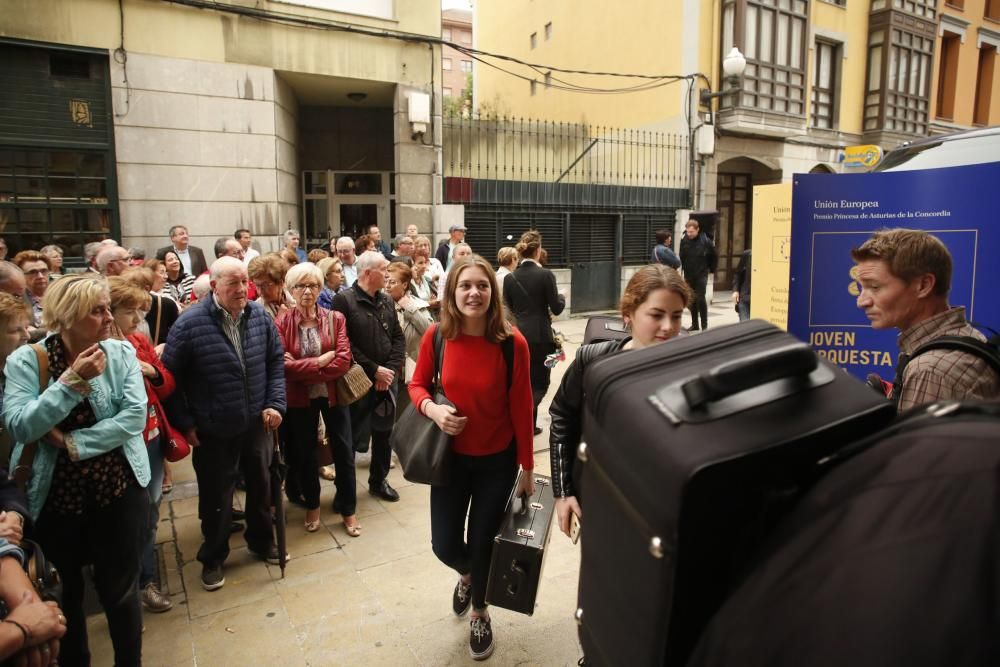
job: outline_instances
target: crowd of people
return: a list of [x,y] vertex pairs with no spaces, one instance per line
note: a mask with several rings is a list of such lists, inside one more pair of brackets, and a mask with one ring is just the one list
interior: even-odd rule
[[[320,478],[333,479],[336,490],[330,510],[340,518],[345,536],[359,539],[355,455],[370,450],[368,493],[388,503],[400,500],[387,478],[392,464],[391,433],[409,403],[453,438],[454,470],[448,484],[431,487],[430,506],[432,551],[459,576],[451,597],[455,615],[470,614],[469,653],[478,660],[489,657],[495,645],[485,594],[492,545],[511,491],[532,493],[534,456],[539,404],[549,387],[554,338],[550,320],[566,308],[537,231],[523,233],[516,246],[499,249],[496,269],[467,245],[461,224],[437,248],[412,225],[388,247],[374,225],[365,235],[332,239],[328,249],[305,250],[293,229],[283,235],[281,251],[259,253],[245,228],[215,242],[211,264],[178,224],[152,259],[109,240],[85,247],[86,271],[64,275],[61,249],[24,250],[0,265],[0,368],[2,372],[0,456],[14,474],[0,476],[0,561],[25,559],[21,544],[30,535],[62,575],[61,604],[40,600],[18,565],[0,568],[0,598],[9,612],[0,623],[0,659],[23,652],[31,664],[90,664],[84,604],[84,573],[89,567],[119,665],[141,664],[142,612],[167,612],[173,604],[157,582],[155,539],[160,503],[172,485],[165,452],[179,434],[191,445],[199,492],[201,585],[209,592],[223,587],[231,533],[242,531],[251,554],[272,564],[291,557],[276,547],[270,467],[277,447],[286,457],[285,499],[305,509],[303,531],[316,532],[321,526]],[[708,270],[714,251],[691,222],[678,259],[668,235],[658,235],[652,263],[636,271],[624,289],[620,309],[628,331],[626,339],[580,347],[551,404],[550,452],[558,525],[568,536],[583,507],[573,478],[572,457],[582,435],[583,372],[597,358],[667,342],[679,334],[685,308],[702,315],[703,276],[675,268],[700,252],[694,264]],[[961,309],[948,309],[948,254],[933,236],[911,232],[878,236],[857,250],[862,306],[876,327],[908,327],[946,317],[964,327]],[[928,363],[969,369],[965,398],[996,393],[997,379],[976,359],[954,359],[962,352],[939,352],[910,364],[900,405],[908,407],[927,394]],[[347,405],[339,395],[338,380],[359,366],[372,387]],[[928,272],[913,264],[931,251],[942,258]],[[886,301],[874,284],[904,284]],[[237,487],[247,491],[242,512],[232,506]],[[328,446],[332,467],[321,466],[318,453]],[[437,404],[434,393],[442,391],[452,404]],[[937,383],[934,398],[946,395]]]
[[[25,479],[3,474],[8,500],[0,509],[0,557],[24,558],[18,546],[28,532],[62,575],[63,588],[59,607],[26,593],[16,599],[2,591],[12,612],[0,626],[0,656],[28,650],[39,664],[87,665],[90,660],[83,598],[87,571],[106,615],[117,665],[140,664],[144,612],[169,612],[173,603],[157,581],[155,538],[161,500],[173,487],[166,450],[178,436],[190,443],[199,492],[201,586],[210,591],[224,587],[230,535],[242,530],[251,554],[274,564],[282,559],[274,540],[270,468],[276,441],[287,462],[284,498],[305,509],[304,530],[312,533],[321,527],[320,478],[333,479],[336,490],[331,507],[351,539],[363,535],[357,512],[355,455],[370,450],[368,493],[390,503],[400,499],[387,477],[393,463],[389,440],[396,421],[410,401],[455,438],[455,454],[462,462],[454,486],[433,489],[431,508],[434,553],[460,576],[452,597],[456,614],[472,609],[470,652],[481,659],[494,649],[484,592],[491,544],[519,468],[533,470],[532,428],[549,373],[533,359],[551,346],[550,314],[558,314],[566,304],[551,272],[541,267],[541,236],[527,232],[516,248],[503,248],[499,274],[464,241],[465,228],[456,224],[437,248],[412,225],[386,245],[375,225],[358,238],[332,238],[328,248],[306,250],[294,229],[283,234],[278,252],[255,251],[251,232],[242,229],[215,242],[211,257],[190,242],[188,229],[176,224],[153,255],[106,240],[84,248],[85,271],[66,274],[58,246],[20,252],[10,261],[0,261],[0,323],[4,332],[2,461]],[[435,332],[449,343],[441,381],[456,407],[430,405],[427,349]],[[337,381],[356,365],[370,378],[371,390],[347,406],[338,401]],[[502,303],[501,292],[519,280],[523,292]],[[233,507],[236,488],[247,491],[242,511]],[[469,366],[493,369],[497,376],[467,373]],[[328,447],[332,466],[319,465],[321,447]],[[517,318],[526,336],[511,324]]]

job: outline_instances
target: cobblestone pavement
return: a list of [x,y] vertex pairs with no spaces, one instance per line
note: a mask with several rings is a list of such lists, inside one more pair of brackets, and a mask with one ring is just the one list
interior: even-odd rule
[[[456,576],[433,556],[430,540],[429,487],[406,483],[398,467],[391,471],[389,482],[400,492],[400,503],[384,503],[367,494],[367,471],[359,469],[358,512],[364,531],[360,538],[347,537],[339,516],[329,512],[333,494],[332,482],[322,482],[323,529],[313,534],[303,531],[304,509],[288,507],[288,547],[292,557],[283,580],[277,567],[252,559],[240,534],[231,539],[232,552],[225,567],[226,585],[216,592],[205,592],[200,585],[200,566],[194,558],[201,540],[197,511],[197,487],[189,459],[174,466],[175,489],[164,498],[158,530],[161,580],[175,607],[164,614],[145,613],[144,663],[152,666],[299,665],[472,665],[468,652],[468,620],[454,617],[449,606]],[[581,654],[572,615],[575,608],[580,549],[558,532],[552,535],[535,612],[531,617],[495,608],[490,611],[498,647],[489,662],[495,665],[575,665]],[[113,656],[104,615],[93,614],[88,621],[93,665],[112,665]],[[567,336],[569,360],[582,340],[586,319],[575,318],[555,324]],[[549,474],[548,429],[535,439],[537,472]],[[731,302],[716,302],[709,310],[712,326],[737,320]],[[548,426],[547,405],[567,364],[557,366],[539,425]]]

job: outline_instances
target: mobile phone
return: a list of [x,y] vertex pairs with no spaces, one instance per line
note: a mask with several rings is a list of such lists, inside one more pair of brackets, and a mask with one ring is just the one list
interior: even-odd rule
[[581,530],[581,523],[577,513],[571,513],[571,518],[570,537],[573,544],[577,544],[580,538]]

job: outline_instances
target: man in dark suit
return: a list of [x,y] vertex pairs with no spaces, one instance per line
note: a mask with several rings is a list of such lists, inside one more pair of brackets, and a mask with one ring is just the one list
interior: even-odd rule
[[177,253],[185,273],[189,275],[199,276],[207,271],[208,267],[203,251],[198,247],[189,245],[189,236],[187,228],[182,225],[174,225],[169,229],[169,234],[172,245],[161,248],[156,253],[157,259],[162,260],[169,249]]
[[565,296],[557,291],[555,275],[536,261],[541,251],[541,237],[537,232],[529,231],[524,234],[516,247],[523,259],[517,269],[505,277],[502,293],[504,302],[514,317],[518,328],[529,344],[530,360],[529,369],[532,387],[536,435],[542,431],[537,425],[538,407],[549,386],[551,369],[544,365],[546,356],[555,352],[556,348],[552,332],[550,310],[552,315],[559,315],[565,309]]

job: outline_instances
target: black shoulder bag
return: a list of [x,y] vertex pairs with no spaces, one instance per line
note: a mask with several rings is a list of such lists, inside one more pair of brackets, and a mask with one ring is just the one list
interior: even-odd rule
[[[403,477],[413,483],[436,485],[447,485],[451,480],[451,436],[443,432],[433,420],[420,413],[417,405],[412,403],[407,406],[393,430],[390,439],[391,449],[396,452],[403,470]],[[441,385],[441,370],[443,363],[444,341],[440,333],[439,327],[435,326],[433,334],[434,350],[434,376],[431,394],[436,404],[454,406],[444,395]]]

